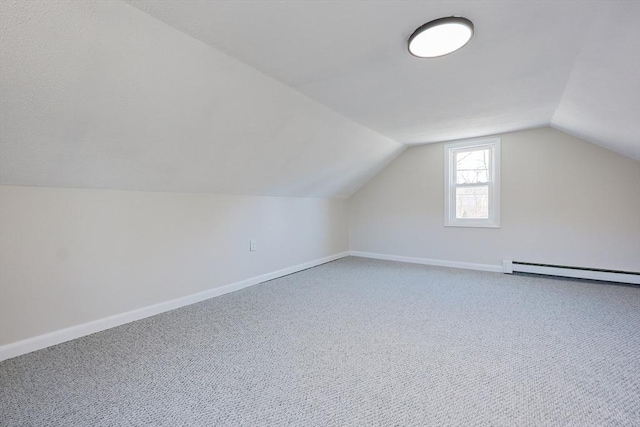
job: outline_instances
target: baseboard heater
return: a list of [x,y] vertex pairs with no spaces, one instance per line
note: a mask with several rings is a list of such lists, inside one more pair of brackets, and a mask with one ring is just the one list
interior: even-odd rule
[[503,272],[508,274],[521,272],[522,273],[528,273],[553,276],[576,278],[604,281],[633,284],[640,285],[640,272],[633,272],[614,270],[591,268],[545,264],[505,260],[503,262]]

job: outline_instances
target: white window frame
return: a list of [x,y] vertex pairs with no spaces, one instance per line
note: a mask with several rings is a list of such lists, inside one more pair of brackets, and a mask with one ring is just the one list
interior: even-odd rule
[[[445,202],[444,200],[445,212],[444,225],[458,227],[475,227],[500,228],[500,138],[483,138],[447,144],[444,145],[445,177]],[[490,156],[490,165],[489,172],[490,176],[488,184],[489,212],[488,219],[462,218],[456,218],[456,206],[455,189],[462,185],[456,184],[456,166],[454,163],[455,153],[460,152],[477,150],[489,148]]]

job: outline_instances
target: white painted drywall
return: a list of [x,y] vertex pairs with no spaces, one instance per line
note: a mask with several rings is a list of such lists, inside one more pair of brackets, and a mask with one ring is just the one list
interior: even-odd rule
[[409,148],[349,200],[350,250],[420,258],[497,265],[504,259],[567,265],[640,271],[640,163],[634,160],[550,128],[541,128],[502,135],[502,165],[501,229],[444,227],[443,143]]
[[572,70],[559,105],[551,121],[553,127],[633,158],[640,160],[640,1],[605,1],[597,4],[598,14]]
[[[624,0],[576,1],[496,0],[489,1],[447,0],[410,1],[281,1],[245,0],[241,1],[124,0],[170,25],[257,68],[352,119],[403,143],[418,144],[487,135],[549,125],[640,160],[640,2]],[[406,40],[417,27],[431,20],[453,14],[471,19],[476,27],[473,39],[459,52],[433,60],[419,60],[408,54]]]
[[[348,247],[346,201],[332,199],[226,196],[215,195],[0,186],[0,345],[6,344],[210,289],[346,251]],[[258,251],[249,252],[249,239],[256,240]]]
[[0,137],[0,184],[9,185],[112,189],[273,196],[348,197],[402,150],[402,145],[340,115],[270,77],[120,1],[0,1],[0,115],[2,126]]

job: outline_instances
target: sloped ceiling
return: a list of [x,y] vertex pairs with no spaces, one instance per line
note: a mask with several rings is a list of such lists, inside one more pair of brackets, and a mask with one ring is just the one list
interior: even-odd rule
[[599,4],[597,17],[590,29],[584,45],[578,56],[557,110],[552,119],[552,126],[635,159],[640,159],[640,1],[608,2]]
[[[203,1],[2,1],[0,7],[0,184],[315,197],[348,197],[408,145],[457,139],[550,125],[640,160],[640,85],[640,3],[636,1]],[[471,42],[459,52],[439,59],[419,60],[406,53],[406,38],[419,24],[447,15],[463,15],[475,22],[476,32]]]
[[282,196],[347,197],[403,149],[402,145],[344,117],[266,75],[206,45],[121,1],[1,1],[0,30],[0,184],[23,185]]
[[[174,27],[259,69],[349,118],[404,144],[418,144],[486,135],[527,128],[550,125],[640,160],[640,88],[640,1],[528,1],[524,0],[482,1],[287,1],[125,0]],[[420,60],[406,54],[406,40],[415,28],[430,20],[451,15],[465,16],[475,23],[474,39],[463,50],[443,58]]]

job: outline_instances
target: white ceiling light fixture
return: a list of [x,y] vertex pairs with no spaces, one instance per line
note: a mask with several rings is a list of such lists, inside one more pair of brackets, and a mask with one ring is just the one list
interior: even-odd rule
[[409,38],[408,43],[409,52],[416,57],[425,58],[431,58],[443,56],[449,54],[458,50],[467,44],[473,35],[474,29],[473,23],[464,17],[452,17],[439,18],[429,22],[417,28]]

